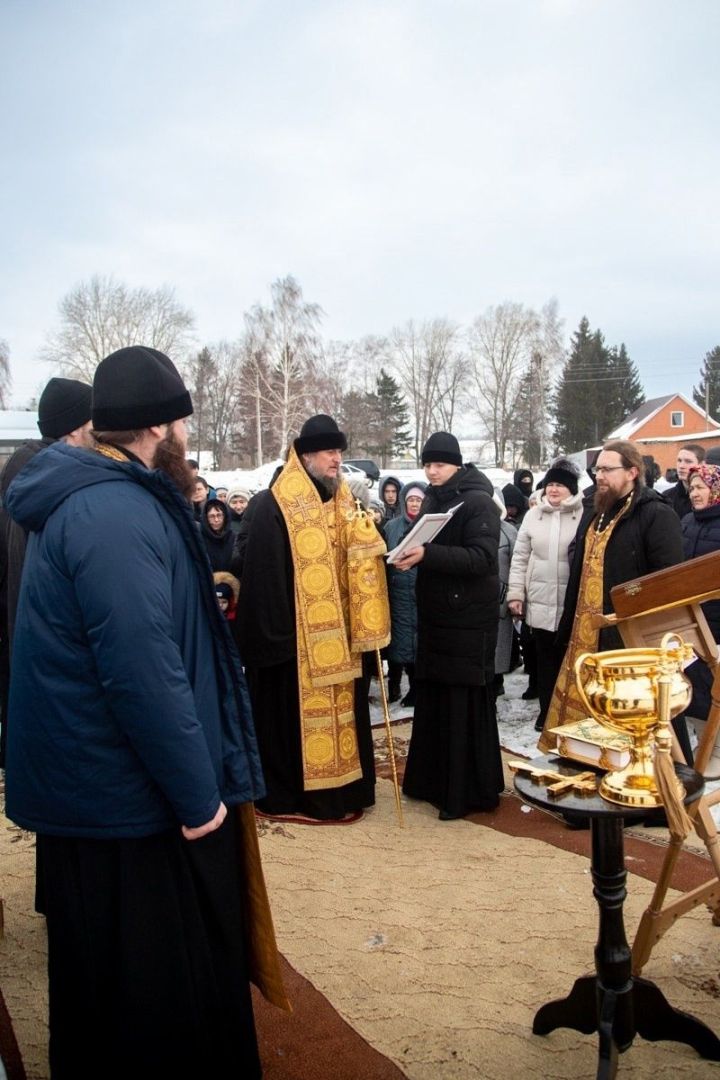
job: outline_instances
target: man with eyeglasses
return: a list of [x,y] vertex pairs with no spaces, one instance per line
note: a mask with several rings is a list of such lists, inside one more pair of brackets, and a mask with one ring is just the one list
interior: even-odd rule
[[[645,486],[642,453],[637,445],[627,440],[613,440],[603,446],[593,470],[596,488],[592,506],[583,517],[578,529],[563,613],[558,632],[558,644],[565,649],[565,656],[555,687],[539,746],[545,753],[555,749],[556,738],[547,729],[582,719],[587,714],[576,689],[574,667],[580,653],[624,647],[619,632],[613,628],[599,630],[593,626],[594,615],[613,612],[609,593],[614,586],[683,561],[680,520],[661,495]],[[686,756],[691,754],[685,723],[682,719],[675,729]]]

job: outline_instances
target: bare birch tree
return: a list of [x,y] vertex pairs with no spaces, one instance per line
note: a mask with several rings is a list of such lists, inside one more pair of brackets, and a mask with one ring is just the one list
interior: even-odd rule
[[191,425],[192,435],[190,445],[197,446],[198,458],[201,451],[210,451],[213,457],[214,467],[220,469],[229,467],[230,461],[234,454],[234,437],[242,422],[241,408],[242,392],[241,372],[242,368],[242,342],[221,341],[209,346],[205,346],[185,368],[185,376],[192,393],[194,410]]
[[393,329],[391,337],[392,365],[408,401],[412,418],[414,434],[413,439],[416,458],[419,462],[421,447],[432,431],[442,426],[450,430],[462,388],[463,364],[458,346],[460,330],[446,319],[440,318],[417,325],[412,319],[403,327]]
[[8,344],[4,339],[0,339],[0,408],[5,410],[8,406],[8,400],[12,382],[10,368],[10,352]]
[[273,453],[283,453],[288,444],[291,432],[298,430],[307,413],[307,388],[320,352],[319,325],[323,313],[319,305],[304,301],[299,283],[290,275],[272,283],[270,308],[257,305],[246,316],[247,325],[257,344],[255,364],[260,394],[273,424]]
[[530,361],[533,344],[537,339],[539,321],[536,312],[518,303],[506,302],[490,308],[472,324],[468,336],[475,409],[493,442],[496,466],[503,467],[508,442],[512,440],[515,406],[521,381]]
[[98,362],[114,350],[131,345],[146,345],[164,352],[177,362],[182,360],[192,341],[195,316],[179,304],[171,287],[165,286],[152,290],[144,287],[131,288],[109,276],[94,275],[89,281],[79,284],[59,302],[60,325],[48,335],[41,354],[42,359],[52,363],[65,375],[91,382]]
[[537,409],[534,413],[532,424],[539,446],[539,461],[545,463],[547,456],[547,449],[551,439],[552,423],[551,407],[549,388],[564,354],[563,331],[564,320],[559,317],[557,298],[552,298],[542,307],[532,347],[532,363],[535,369],[537,384]]

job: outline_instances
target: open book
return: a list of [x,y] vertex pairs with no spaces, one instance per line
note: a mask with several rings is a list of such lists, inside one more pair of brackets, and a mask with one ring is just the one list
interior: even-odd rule
[[464,504],[461,502],[444,513],[427,514],[420,518],[399,544],[386,555],[387,561],[390,565],[395,562],[407,551],[432,541],[460,507]]

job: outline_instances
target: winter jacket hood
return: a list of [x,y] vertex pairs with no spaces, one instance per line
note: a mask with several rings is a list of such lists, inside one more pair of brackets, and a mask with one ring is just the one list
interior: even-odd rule
[[130,475],[134,475],[142,482],[143,474],[156,476],[160,484],[164,482],[170,488],[174,487],[163,473],[152,473],[136,463],[119,463],[92,451],[67,446],[63,443],[55,443],[33,458],[11,484],[5,498],[5,505],[12,518],[26,530],[36,532],[41,530],[52,513],[74,492],[101,483],[126,482]]
[[408,493],[413,489],[419,489],[425,496],[428,485],[425,481],[412,481],[403,485],[399,495],[399,502],[401,514],[407,522],[414,524],[418,515],[414,519],[410,519],[407,514],[406,505],[406,498]]
[[522,482],[525,481],[527,487],[528,481],[529,483],[530,490],[534,489],[535,483],[533,474],[530,469],[522,468],[521,469],[515,470],[513,476],[513,485],[524,495],[525,493]]
[[579,491],[574,495],[570,495],[557,506],[552,506],[544,493],[534,506],[543,514],[552,513],[570,513],[574,515],[578,515],[578,521],[583,507],[583,493]]
[[387,521],[399,516],[400,512],[399,501],[392,505],[387,503],[385,497],[385,490],[389,483],[395,485],[399,493],[403,486],[400,480],[396,476],[389,475],[384,477],[379,484],[378,493],[385,507],[385,517]]

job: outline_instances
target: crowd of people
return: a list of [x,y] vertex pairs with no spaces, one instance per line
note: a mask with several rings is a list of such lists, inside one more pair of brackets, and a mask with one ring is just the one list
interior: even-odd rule
[[[348,440],[331,416],[308,417],[267,490],[211,487],[186,454],[191,398],[171,360],[154,349],[132,346],[102,360],[91,385],[53,378],[39,400],[40,440],[16,452],[3,471],[0,697],[8,817],[37,835],[38,908],[47,918],[52,1077],[116,1076],[130,1075],[139,1060],[157,1075],[220,1075],[230,1059],[245,1078],[261,1076],[248,982],[253,979],[273,1002],[285,1004],[257,844],[255,815],[310,824],[355,822],[375,801],[375,770],[369,708],[372,657],[385,656],[390,702],[401,698],[401,677],[409,681],[403,705],[415,711],[402,791],[433,806],[442,822],[497,808],[504,783],[496,712],[504,676],[521,658],[529,675],[526,697],[538,701],[539,748],[554,749],[554,728],[582,716],[572,667],[579,653],[620,645],[616,631],[597,628],[594,616],[611,611],[610,589],[622,582],[720,548],[720,465],[705,461],[701,446],[680,448],[677,485],[664,497],[647,485],[640,449],[620,439],[604,445],[583,491],[580,471],[569,457],[557,458],[539,480],[525,468],[500,492],[479,468],[464,461],[455,435],[435,431],[422,446],[423,482],[385,476],[374,501],[365,483],[344,481],[340,463]],[[699,660],[689,669],[696,695],[688,713],[699,732],[710,708],[709,669]],[[445,516],[431,543],[414,543],[410,532],[428,514]],[[678,742],[691,761],[685,717],[674,721]],[[720,634],[719,602],[706,611],[717,640]],[[402,545],[390,565],[383,556]]]

